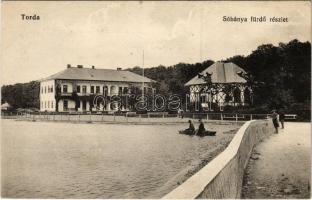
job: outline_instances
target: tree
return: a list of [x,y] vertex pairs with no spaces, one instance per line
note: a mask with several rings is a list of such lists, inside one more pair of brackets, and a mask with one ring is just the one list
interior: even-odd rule
[[19,83],[12,85],[5,85],[1,87],[1,103],[8,102],[14,109],[19,108],[36,108],[38,109],[40,107],[39,102],[39,98],[40,86],[39,82],[33,81],[32,82],[26,83]]
[[[264,44],[259,46],[250,54],[245,56],[237,55],[224,60],[224,62],[232,62],[243,68],[246,72],[252,76],[252,84],[257,86],[253,88],[253,109],[260,109],[268,111],[269,109],[282,107],[291,109],[294,108],[294,112],[300,108],[306,110],[310,110],[311,78],[311,42],[301,42],[297,40],[293,40],[287,43],[281,43],[277,46],[270,44]],[[188,88],[183,85],[215,62],[211,60],[207,60],[201,63],[190,64],[186,63],[180,63],[167,67],[162,65],[144,69],[145,76],[158,82],[154,84],[158,93],[167,96],[171,94],[176,94],[184,98],[185,94],[189,93]],[[27,83],[20,83],[12,85],[4,85],[1,89],[1,103],[7,102],[15,108],[28,108],[30,107],[39,108],[39,82],[34,81]],[[142,75],[142,68],[136,66],[127,70]],[[56,101],[57,103],[61,96],[56,95]],[[55,107],[58,109],[58,102]],[[56,94],[58,90],[56,87]]]

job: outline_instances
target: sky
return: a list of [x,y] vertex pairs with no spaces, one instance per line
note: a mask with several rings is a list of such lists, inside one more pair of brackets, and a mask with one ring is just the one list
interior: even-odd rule
[[[195,63],[210,59],[216,61],[237,55],[248,55],[261,44],[270,43],[277,45],[280,41],[285,43],[296,38],[302,41],[311,41],[311,14],[309,1],[297,1],[267,2],[263,1],[241,2],[209,1],[181,2],[169,1],[148,2],[124,1],[120,2],[98,1],[80,1],[76,2],[62,1],[14,2],[6,1],[2,3],[1,22],[1,85],[26,82],[43,78],[65,69],[67,64],[75,66],[79,64],[89,67],[116,69],[117,67],[126,68],[143,65],[143,50],[144,52],[144,67],[149,67],[161,65],[170,66],[181,62],[188,63]],[[288,17],[289,23],[253,23],[223,22],[223,16],[242,17],[259,16],[274,17]],[[21,14],[40,16],[40,20],[22,20]]]

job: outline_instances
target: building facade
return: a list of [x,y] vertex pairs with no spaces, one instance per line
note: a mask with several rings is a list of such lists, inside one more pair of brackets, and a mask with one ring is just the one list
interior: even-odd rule
[[216,62],[204,70],[197,76],[194,77],[184,85],[189,88],[190,94],[190,103],[197,103],[207,110],[212,110],[212,104],[217,105],[222,112],[224,106],[243,106],[250,105],[252,101],[252,92],[251,88],[247,85],[247,81],[239,75],[246,72],[234,63],[230,63]]
[[67,69],[41,80],[40,83],[40,111],[55,112],[74,112],[97,111],[118,111],[116,110],[126,111],[130,109],[127,103],[122,103],[124,98],[129,95],[134,88],[138,88],[142,89],[144,86],[144,91],[156,92],[152,85],[155,81],[131,72],[122,70],[118,67],[117,70],[105,69],[97,69],[93,66],[90,68],[85,68],[79,64],[76,68],[68,64]]

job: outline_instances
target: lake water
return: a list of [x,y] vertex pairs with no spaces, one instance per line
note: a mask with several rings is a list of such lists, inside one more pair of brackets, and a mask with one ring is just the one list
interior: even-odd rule
[[127,125],[105,124],[82,124],[39,122],[29,122],[9,120],[2,120],[2,196],[13,198],[160,198],[174,188],[181,179],[186,176],[191,167],[195,167],[209,156],[210,152],[221,145],[225,146],[232,138],[234,134],[223,134],[222,132],[239,127],[231,125],[205,125],[213,130],[217,130],[217,137],[192,137],[178,134],[178,130],[185,128],[188,124],[170,125]]

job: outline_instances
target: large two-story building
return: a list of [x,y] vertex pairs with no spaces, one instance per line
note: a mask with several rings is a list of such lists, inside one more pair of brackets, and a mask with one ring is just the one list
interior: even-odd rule
[[154,81],[146,77],[127,71],[117,68],[117,70],[107,69],[97,69],[93,66],[90,68],[85,68],[81,65],[77,65],[77,67],[72,67],[71,65],[67,65],[67,69],[64,70],[41,80],[40,81],[40,111],[62,112],[73,111],[100,111],[123,110],[130,110],[126,105],[116,106],[116,104],[112,105],[112,101],[111,97],[122,97],[130,93],[132,88],[144,88],[144,91],[150,91],[154,92],[152,85]]

